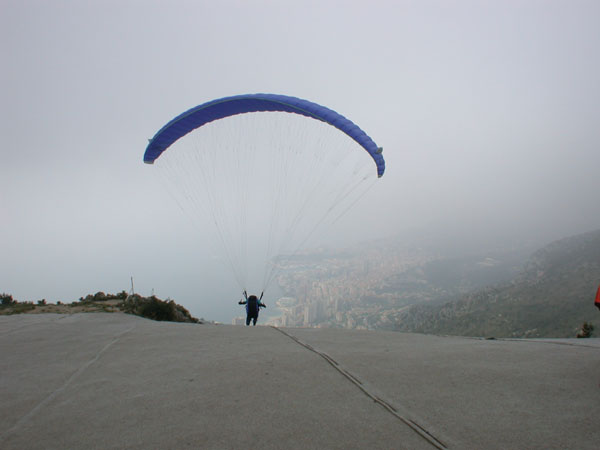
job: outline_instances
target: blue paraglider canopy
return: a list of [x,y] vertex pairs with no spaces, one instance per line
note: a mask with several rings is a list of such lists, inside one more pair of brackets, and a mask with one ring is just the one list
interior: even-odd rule
[[285,112],[298,114],[326,122],[348,135],[368,152],[376,163],[378,177],[382,176],[385,170],[385,163],[382,155],[382,151],[368,135],[350,120],[330,109],[312,102],[294,97],[274,94],[248,94],[234,96],[213,100],[195,107],[174,118],[156,133],[147,146],[144,156],[144,163],[152,164],[171,144],[192,131],[210,122],[220,119],[239,114],[254,112]]

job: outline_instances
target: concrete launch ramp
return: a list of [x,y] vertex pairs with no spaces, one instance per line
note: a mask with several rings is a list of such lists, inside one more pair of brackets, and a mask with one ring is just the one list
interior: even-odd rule
[[484,340],[369,331],[256,327],[155,322],[123,314],[93,313],[68,315],[39,314],[0,317],[0,449],[100,448],[317,449],[416,449],[597,448],[600,433],[597,421],[600,401],[600,340]]

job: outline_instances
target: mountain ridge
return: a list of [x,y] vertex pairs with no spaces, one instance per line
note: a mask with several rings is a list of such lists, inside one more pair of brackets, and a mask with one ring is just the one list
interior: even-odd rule
[[593,297],[600,281],[600,229],[555,241],[533,253],[521,272],[512,280],[459,296],[456,300],[437,305],[418,304],[408,307],[397,317],[395,329],[399,331],[470,336],[505,337],[574,337],[584,322],[598,321],[598,312],[593,305]]

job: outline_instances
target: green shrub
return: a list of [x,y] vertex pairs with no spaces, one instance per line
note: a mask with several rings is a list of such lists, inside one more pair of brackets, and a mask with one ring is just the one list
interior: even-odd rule
[[147,318],[154,320],[161,321],[175,321],[175,309],[172,303],[165,302],[160,300],[153,296],[141,305],[140,311],[140,315]]
[[99,302],[97,301],[103,301],[107,300],[107,296],[104,292],[98,291],[93,297],[93,301]]
[[581,329],[577,334],[576,337],[579,338],[589,338],[592,336],[594,328],[593,324],[586,322],[584,322]]
[[148,298],[139,296],[138,293],[130,296],[123,302],[122,307],[124,312],[144,317],[150,319],[160,321],[186,322],[191,323],[199,323],[198,319],[192,317],[186,309],[169,299],[166,301],[161,300],[154,296]]

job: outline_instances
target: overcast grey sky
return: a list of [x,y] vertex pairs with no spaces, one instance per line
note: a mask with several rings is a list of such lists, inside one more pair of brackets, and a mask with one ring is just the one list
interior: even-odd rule
[[[186,109],[218,97],[245,93],[268,92],[297,96],[331,107],[359,124],[384,150],[388,171],[339,228],[338,235],[377,237],[408,229],[446,227],[476,231],[490,241],[509,235],[550,239],[600,228],[599,123],[600,2],[594,1],[235,1],[1,1],[0,6],[1,92],[0,289],[22,300],[72,301],[88,293],[128,289],[129,277],[134,275],[139,293],[176,298],[196,315],[225,320],[231,312],[215,307],[236,289],[217,268],[205,268],[194,230],[156,183],[151,168],[141,162],[147,141],[164,123]],[[206,276],[206,284],[197,276],[198,266]],[[213,298],[198,298],[203,289]]]

